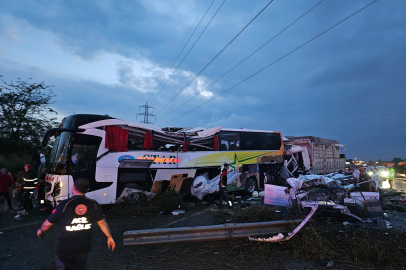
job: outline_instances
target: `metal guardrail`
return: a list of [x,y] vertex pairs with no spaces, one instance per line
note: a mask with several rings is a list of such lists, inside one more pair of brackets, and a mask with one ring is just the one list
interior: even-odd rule
[[221,225],[204,226],[157,229],[128,231],[124,233],[124,246],[136,246],[154,244],[165,244],[185,242],[205,241],[220,240],[232,237],[237,238],[242,238],[250,236],[266,235],[292,231],[291,225],[293,227],[304,220],[287,220],[266,222],[248,223],[228,223]]

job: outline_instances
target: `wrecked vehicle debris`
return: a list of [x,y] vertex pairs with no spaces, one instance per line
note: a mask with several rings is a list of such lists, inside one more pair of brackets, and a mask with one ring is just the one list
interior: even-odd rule
[[[299,208],[308,207],[314,204],[319,204],[318,212],[322,212],[324,215],[329,214],[337,214],[346,215],[361,220],[366,216],[384,216],[379,203],[379,192],[369,192],[357,191],[353,189],[344,188],[340,181],[340,177],[335,177],[336,179],[318,175],[301,175],[297,178],[289,178],[285,180],[283,178],[266,175],[265,194],[264,204],[268,204]],[[347,177],[343,177],[347,183],[352,180]]]
[[[192,195],[200,200],[202,200],[205,195],[213,193],[220,190],[219,189],[220,174],[214,178],[210,180],[208,179],[209,175],[210,174],[206,173],[205,174],[195,177],[192,185],[190,191]],[[230,184],[239,176],[241,175],[241,173],[233,171],[227,173],[227,183]]]
[[307,216],[295,230],[294,230],[285,237],[282,233],[280,233],[277,235],[272,237],[266,238],[258,238],[250,237],[249,235],[248,239],[252,241],[265,242],[278,242],[287,241],[293,237],[296,233],[300,231],[303,227],[310,219],[316,211],[318,208],[318,204],[313,204],[311,205],[312,206],[308,205],[312,208],[310,212]]

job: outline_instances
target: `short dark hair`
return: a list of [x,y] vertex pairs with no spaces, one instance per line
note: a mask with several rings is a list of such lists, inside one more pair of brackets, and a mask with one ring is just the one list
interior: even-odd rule
[[81,177],[74,181],[74,183],[75,189],[81,193],[86,193],[89,189],[89,180],[87,178]]
[[224,162],[224,167],[229,166],[229,164],[225,163]]

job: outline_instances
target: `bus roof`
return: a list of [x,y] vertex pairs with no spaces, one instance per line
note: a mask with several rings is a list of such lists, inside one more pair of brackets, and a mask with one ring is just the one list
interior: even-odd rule
[[271,133],[275,131],[265,130],[261,130],[247,129],[243,128],[239,129],[223,128],[222,127],[221,131],[226,131],[243,132],[254,132]]

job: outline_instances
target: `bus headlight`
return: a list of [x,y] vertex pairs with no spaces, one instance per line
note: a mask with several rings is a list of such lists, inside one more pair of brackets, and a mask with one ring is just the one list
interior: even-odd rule
[[371,171],[367,172],[367,174],[371,176],[372,174],[373,176],[373,172]]
[[386,171],[384,171],[380,173],[382,175],[380,176],[387,177],[388,177],[388,172]]

